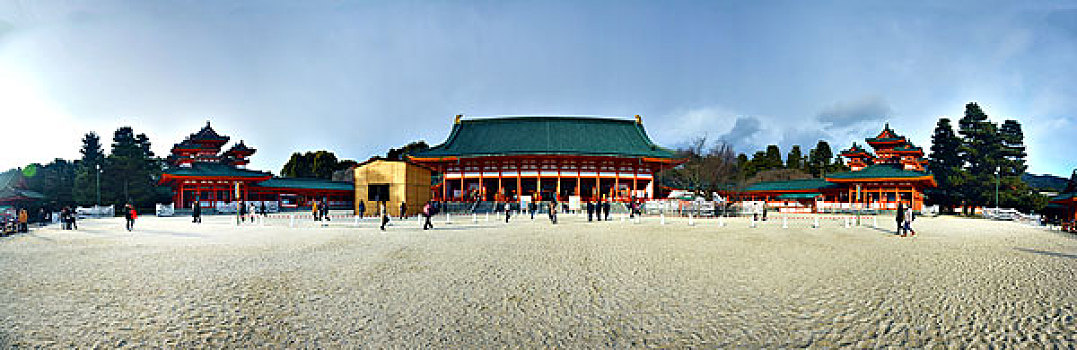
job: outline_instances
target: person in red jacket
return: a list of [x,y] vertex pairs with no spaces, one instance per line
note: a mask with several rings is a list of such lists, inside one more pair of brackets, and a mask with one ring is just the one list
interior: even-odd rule
[[125,209],[126,228],[129,232],[133,230],[134,223],[137,218],[137,212],[131,204],[126,204]]

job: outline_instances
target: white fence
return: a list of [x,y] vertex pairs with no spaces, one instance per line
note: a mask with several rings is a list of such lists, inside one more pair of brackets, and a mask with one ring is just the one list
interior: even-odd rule
[[74,210],[79,218],[98,217],[110,217],[115,216],[114,206],[96,206],[91,207],[78,207]]

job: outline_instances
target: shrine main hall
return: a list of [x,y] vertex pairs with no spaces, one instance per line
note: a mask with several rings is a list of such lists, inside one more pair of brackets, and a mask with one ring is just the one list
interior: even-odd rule
[[655,174],[683,163],[672,151],[654,144],[645,131],[640,117],[630,118],[568,117],[559,116],[468,118],[457,115],[447,140],[429,149],[410,154],[408,160],[433,170],[439,174],[432,189],[435,199],[446,201],[517,201],[522,196],[532,196],[532,200],[551,200],[566,201],[575,196],[584,201],[604,199],[618,201],[653,198],[656,194]]

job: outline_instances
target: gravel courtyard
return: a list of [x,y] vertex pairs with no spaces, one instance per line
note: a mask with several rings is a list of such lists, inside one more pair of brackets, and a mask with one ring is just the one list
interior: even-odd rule
[[[209,217],[198,227],[185,218],[144,217],[129,234],[120,219],[84,220],[79,231],[61,231],[53,227],[0,240],[0,347],[183,347],[336,348],[435,347],[439,348],[546,347],[838,347],[967,347],[985,343],[1075,347],[1077,334],[1077,237],[1011,223],[955,218],[918,218],[918,238],[897,238],[884,228],[843,228],[831,223],[815,230],[797,221],[784,230],[776,219],[759,228],[749,228],[747,221],[730,220],[722,228],[714,221],[671,219],[663,226],[653,217],[640,224],[618,221],[587,224],[577,217],[565,217],[554,227],[542,218],[509,223],[454,217],[452,225],[439,218],[436,231],[421,231],[415,221],[399,222],[382,234],[371,220],[356,228],[338,220],[330,227],[290,227],[280,219],[267,226],[236,227],[230,217]],[[888,230],[892,221],[879,219]]]

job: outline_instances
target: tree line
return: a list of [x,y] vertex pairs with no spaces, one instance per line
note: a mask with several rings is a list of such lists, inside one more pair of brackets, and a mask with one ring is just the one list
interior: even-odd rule
[[949,118],[939,118],[932,136],[932,144],[929,156],[929,169],[935,177],[938,187],[927,190],[928,203],[939,204],[944,210],[952,212],[959,207],[966,215],[975,207],[995,207],[1015,208],[1024,211],[1043,211],[1048,199],[1035,191],[1021,179],[1027,168],[1025,162],[1026,152],[1021,124],[1015,120],[1006,120],[1000,125],[989,120],[987,114],[973,101],[966,105],[963,117],[959,120],[956,134]]
[[[130,203],[141,209],[153,208],[155,203],[169,202],[170,198],[170,189],[157,187],[157,183],[164,168],[164,162],[152,152],[150,139],[143,133],[136,134],[132,128],[125,126],[114,131],[108,155],[104,151],[100,136],[93,132],[84,135],[80,152],[81,158],[73,160],[58,158],[47,164],[32,163],[20,170],[26,180],[26,188],[41,193],[45,199],[36,205],[53,210],[66,206],[117,205],[117,207]],[[98,193],[98,180],[100,185]]]
[[722,140],[712,143],[705,135],[691,139],[686,145],[675,150],[677,157],[688,160],[681,165],[660,174],[662,183],[672,187],[691,190],[700,195],[708,196],[715,192],[736,192],[748,184],[766,181],[776,181],[825,177],[829,173],[847,171],[848,168],[834,152],[827,141],[821,140],[805,155],[799,145],[793,145],[784,158],[778,145],[769,145],[763,150],[755,152],[750,159],[744,152],[734,155],[733,146]]

